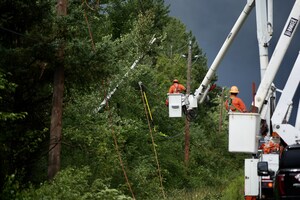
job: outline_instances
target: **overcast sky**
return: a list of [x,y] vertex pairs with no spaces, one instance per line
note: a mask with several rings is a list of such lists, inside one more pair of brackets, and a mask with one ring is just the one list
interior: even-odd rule
[[[170,15],[179,19],[186,25],[188,31],[191,31],[196,38],[200,48],[202,48],[208,59],[208,66],[211,65],[227,36],[246,4],[247,0],[165,0],[166,5],[170,5]],[[260,80],[259,56],[256,32],[256,24],[255,7],[244,24],[220,65],[217,72],[218,78],[217,85],[229,87],[236,84],[240,90],[240,96],[245,102],[249,108],[252,97],[252,82],[255,82],[258,88]],[[270,42],[269,56],[271,56],[291,10],[294,4],[295,0],[274,0],[274,31],[273,36]],[[278,72],[274,82],[278,88],[283,89],[291,68],[296,60],[300,47],[300,31],[297,30],[294,38],[287,52]],[[298,106],[298,101],[294,103]]]

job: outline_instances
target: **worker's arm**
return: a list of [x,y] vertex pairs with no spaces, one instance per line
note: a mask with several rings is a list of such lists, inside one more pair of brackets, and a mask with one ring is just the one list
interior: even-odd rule
[[241,110],[241,112],[247,112],[247,109],[244,103],[240,98],[239,100],[239,106]]
[[186,88],[182,85],[179,85],[180,89],[181,90],[179,91],[186,92]]
[[173,84],[169,89],[169,93],[174,93],[174,89]]

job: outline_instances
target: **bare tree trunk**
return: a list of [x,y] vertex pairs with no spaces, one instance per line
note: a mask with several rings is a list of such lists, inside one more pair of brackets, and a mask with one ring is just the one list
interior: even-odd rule
[[[60,169],[61,159],[60,155],[61,153],[62,123],[63,102],[64,86],[64,44],[62,43],[58,51],[58,62],[56,68],[55,66],[54,79],[53,91],[52,108],[51,120],[50,135],[49,155],[48,166],[48,179],[51,181]],[[67,0],[58,0],[57,9],[57,14],[63,16],[67,14]]]

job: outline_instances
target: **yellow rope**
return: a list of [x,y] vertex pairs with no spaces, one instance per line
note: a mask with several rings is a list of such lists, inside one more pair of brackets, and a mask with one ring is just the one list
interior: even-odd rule
[[[143,91],[141,86],[140,84],[140,89],[143,103],[145,111],[148,124],[150,134],[152,142],[153,149],[155,156],[157,167],[158,172],[159,176],[160,184],[164,200],[166,198],[164,190],[162,177],[159,163],[158,158],[157,152],[155,146],[154,138],[152,133],[152,129],[150,124],[148,115],[147,108],[148,106],[148,110],[150,114],[152,120],[152,117],[149,106],[149,105],[145,94],[145,92],[143,96]],[[147,102],[147,106],[146,104],[145,102]]]
[[150,110],[149,104],[147,98],[145,91],[144,93],[143,91],[145,102],[146,100],[146,106],[147,104],[148,111],[151,121],[153,121],[152,114]]

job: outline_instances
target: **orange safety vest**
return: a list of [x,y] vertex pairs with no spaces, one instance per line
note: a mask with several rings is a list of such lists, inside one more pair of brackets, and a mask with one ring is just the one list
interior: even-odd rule
[[169,89],[169,93],[181,93],[186,90],[186,89],[183,85],[178,83],[174,83]]
[[226,100],[225,105],[227,111],[232,110],[230,111],[237,112],[247,112],[247,111],[246,107],[244,103],[240,98],[236,97],[232,98],[231,96],[230,98]]

